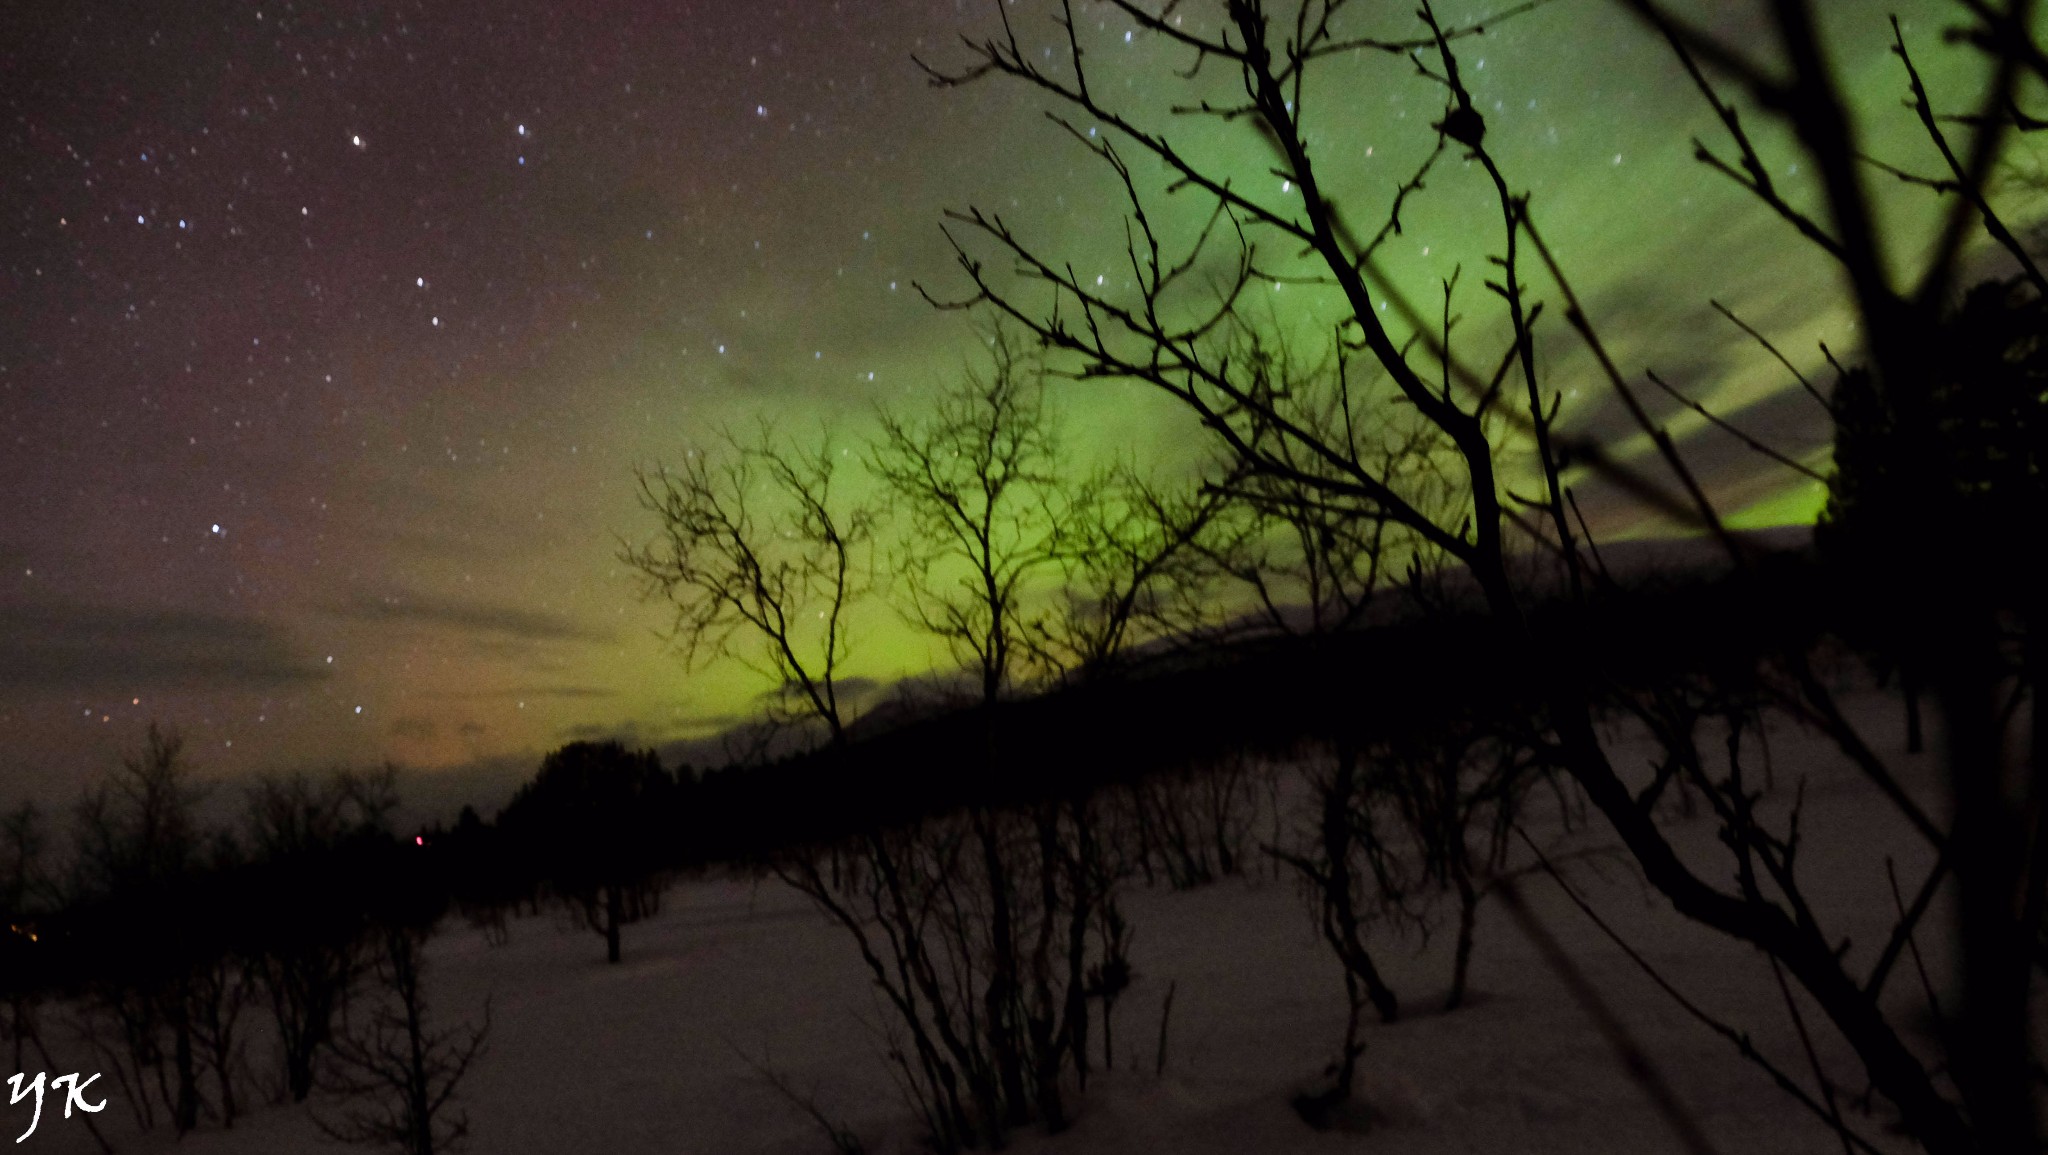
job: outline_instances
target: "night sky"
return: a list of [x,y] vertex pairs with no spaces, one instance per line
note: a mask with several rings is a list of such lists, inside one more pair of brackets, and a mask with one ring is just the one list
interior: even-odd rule
[[[957,32],[986,27],[988,4],[899,0],[787,5],[606,0],[568,3],[84,3],[0,11],[0,798],[67,798],[158,720],[178,728],[207,776],[392,760],[419,770],[531,769],[542,752],[571,738],[686,739],[750,715],[764,683],[733,665],[685,672],[615,551],[651,528],[634,504],[632,470],[762,415],[799,434],[830,422],[849,443],[867,434],[876,402],[913,407],[977,353],[967,322],[926,306],[912,285],[960,289],[938,222],[945,207],[995,208],[1052,250],[1115,273],[1121,226],[1101,174],[1017,86],[930,89],[910,57],[958,62]],[[1793,235],[1691,161],[1688,137],[1712,125],[1667,54],[1609,3],[1562,0],[1466,45],[1467,69],[1496,144],[1629,372],[1652,367],[1790,451],[1823,461],[1825,431],[1810,400],[1706,303],[1728,302],[1810,366],[1817,339],[1853,351],[1832,273]],[[1381,205],[1442,111],[1442,96],[1395,58],[1376,55],[1325,96],[1315,130],[1340,191]],[[1868,117],[1870,150],[1928,171],[1876,6],[1843,2],[1830,13],[1842,76]],[[1389,262],[1417,293],[1498,243],[1473,181],[1448,166]],[[1673,416],[1742,524],[1811,519],[1816,490]],[[1061,392],[1084,453],[1127,444],[1158,460],[1184,439],[1169,409],[1129,387]],[[1081,8],[1099,80],[1147,111],[1175,95],[1161,79],[1188,60],[1103,8]],[[884,680],[930,668],[934,652],[880,607],[863,616],[856,674]],[[1940,102],[1957,108],[1974,93],[1971,60],[1942,51],[1928,5],[1899,4]],[[1582,428],[1615,429],[1558,325],[1545,352]],[[1894,233],[1908,255],[1932,203],[1885,180]],[[1216,155],[1265,181],[1256,144],[1239,138]],[[1051,44],[1044,6],[1018,0],[1023,32]],[[1618,533],[1653,530],[1611,502],[1599,516]],[[1373,6],[1380,31],[1409,31],[1398,4]],[[1720,29],[1740,33],[1740,6],[1712,5]],[[1454,21],[1488,6],[1446,2]]]

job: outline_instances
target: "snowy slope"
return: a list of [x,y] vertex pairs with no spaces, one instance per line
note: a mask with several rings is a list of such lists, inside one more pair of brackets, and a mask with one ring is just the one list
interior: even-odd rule
[[[1435,1011],[1448,978],[1450,934],[1378,939],[1384,965],[1409,1014],[1400,1024],[1368,1028],[1360,1107],[1332,1132],[1312,1132],[1288,1105],[1334,1055],[1342,1023],[1342,982],[1293,883],[1269,874],[1183,893],[1133,889],[1126,899],[1139,978],[1117,1009],[1118,1072],[1096,1075],[1068,1133],[1017,1135],[1013,1150],[1041,1155],[1102,1155],[1120,1151],[1208,1153],[1665,1151],[1683,1149],[1610,1047],[1497,901],[1483,907],[1473,974],[1475,1005],[1448,1015]],[[514,921],[509,944],[493,948],[478,932],[452,920],[430,947],[432,1004],[441,1016],[475,1015],[491,998],[492,1044],[464,1089],[476,1153],[829,1153],[823,1134],[735,1052],[766,1062],[880,1152],[918,1149],[880,1056],[879,1014],[852,946],[802,898],[776,882],[712,877],[679,883],[656,920],[627,929],[625,964],[606,967],[600,939],[548,915]],[[1768,1153],[1840,1149],[1833,1137],[1718,1038],[1674,1006],[1540,874],[1521,883],[1530,908],[1610,1002],[1715,1150]],[[1805,773],[1809,880],[1826,917],[1853,939],[1850,956],[1858,973],[1874,954],[1891,908],[1883,855],[1897,855],[1903,879],[1916,881],[1927,855],[1824,744],[1778,724],[1771,741],[1781,800]],[[1617,865],[1574,863],[1570,876],[1628,939],[1695,1000],[1745,1031],[1789,1073],[1811,1077],[1765,959],[1679,920]],[[227,1132],[206,1128],[175,1144],[166,1130],[139,1137],[119,1101],[97,1118],[121,1151],[245,1155],[333,1151],[300,1108],[264,1107]],[[24,1152],[94,1151],[82,1126],[48,1112]],[[1857,704],[1881,750],[1898,751],[1898,706],[1868,693]],[[1718,851],[1710,824],[1697,819],[1673,826],[1683,852],[1706,864]],[[1817,1026],[1821,1054],[1853,1089],[1862,1085],[1848,1051]],[[1916,980],[1903,970],[1890,988],[1906,1022],[1924,1024]],[[1153,1073],[1162,997],[1175,987],[1164,1075]],[[1620,764],[1640,767],[1647,749],[1617,734]],[[1568,849],[1554,817],[1537,816],[1533,832]],[[1893,1148],[1880,1116],[1858,1120],[1865,1136]],[[1927,759],[1894,759],[1924,780]],[[5,1118],[18,1135],[28,1116],[17,1106]]]

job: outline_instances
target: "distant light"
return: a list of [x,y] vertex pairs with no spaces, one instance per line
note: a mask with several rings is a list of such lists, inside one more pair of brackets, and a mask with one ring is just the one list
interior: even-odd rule
[[363,139],[358,135],[351,135],[351,144],[356,147],[359,148],[363,147]]
[[415,840],[416,846],[424,846],[424,837],[416,835]]

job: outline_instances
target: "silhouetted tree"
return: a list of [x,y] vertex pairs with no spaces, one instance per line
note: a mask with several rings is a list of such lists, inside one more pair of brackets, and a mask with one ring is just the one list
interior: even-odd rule
[[1444,1001],[1445,1010],[1455,1010],[1465,1002],[1479,906],[1505,867],[1522,796],[1536,776],[1523,747],[1464,718],[1446,724],[1418,726],[1374,749],[1365,789],[1372,801],[1393,808],[1413,843],[1421,881],[1452,893],[1457,905],[1451,982]]
[[[1313,644],[1361,626],[1388,583],[1395,546],[1409,538],[1389,518],[1334,501],[1313,484],[1313,453],[1298,440],[1279,438],[1269,451],[1281,468],[1244,470],[1228,487],[1237,501],[1205,547],[1217,566],[1253,593],[1250,629],[1307,638]],[[1296,848],[1271,847],[1273,855],[1294,868],[1313,891],[1316,925],[1342,968],[1347,998],[1346,1026],[1330,1090],[1298,1103],[1310,1117],[1351,1096],[1360,1055],[1363,1008],[1370,1005],[1383,1023],[1397,1019],[1400,1001],[1374,960],[1367,933],[1373,923],[1409,921],[1404,872],[1388,840],[1381,793],[1356,737],[1339,725],[1330,740],[1326,761],[1311,765],[1306,776],[1314,801],[1311,829]],[[1441,496],[1441,484],[1415,484],[1428,440],[1413,432],[1403,436],[1398,422],[1362,435],[1351,424],[1346,373],[1359,371],[1340,356],[1322,364],[1303,365],[1286,342],[1250,328],[1234,337],[1232,356],[1245,366],[1245,388],[1266,405],[1287,405],[1286,398],[1319,397],[1320,402],[1294,402],[1289,417],[1304,434],[1344,446],[1355,460],[1372,462],[1380,474],[1410,483],[1410,499],[1419,510]],[[1406,558],[1419,576],[1425,557],[1410,544]]]
[[[1126,640],[1138,600],[1161,588],[1170,563],[1196,529],[1159,521],[1151,534],[1136,520],[1123,527],[1127,543],[1150,555],[1113,559],[1118,533],[1102,507],[1107,478],[1075,475],[1062,456],[1059,422],[1045,407],[1042,364],[1003,326],[989,332],[990,365],[969,371],[913,417],[883,412],[881,441],[870,452],[870,468],[889,490],[904,530],[899,546],[912,620],[944,644],[974,681],[986,736],[980,751],[962,750],[962,757],[994,766],[992,707],[1018,684],[1033,656],[1057,652],[1043,644],[1056,637],[1080,644],[1071,656],[1100,665],[1114,657]],[[962,1017],[940,1031],[979,1037],[971,1046],[985,1049],[989,1082],[976,1096],[970,1133],[996,1143],[1003,1129],[1036,1119],[1063,1126],[1060,1076],[1071,1064],[1085,1081],[1088,1062],[1086,972],[1095,909],[1114,900],[1113,877],[1101,852],[1094,804],[1084,791],[1042,800],[1023,812],[970,804],[965,818],[973,840],[977,901],[922,942],[908,942],[910,959],[939,947],[957,958],[979,954],[988,962],[975,1010],[958,1004],[970,991],[927,992],[931,1014]],[[1106,613],[1089,628],[1075,615],[1057,635],[1032,603],[1076,565],[1078,547],[1091,538],[1097,547],[1094,600]],[[898,874],[932,868],[934,861],[913,844],[894,862],[869,861],[865,868]],[[888,842],[872,841],[870,858],[897,853]],[[955,835],[942,824],[922,828],[945,840]],[[915,884],[950,888],[953,880],[932,878]]]
[[394,767],[363,774],[339,770],[319,780],[303,775],[262,778],[248,793],[242,831],[253,866],[249,899],[264,914],[248,953],[249,968],[270,1006],[284,1072],[283,1091],[294,1101],[304,1101],[314,1088],[318,1057],[331,1038],[334,1019],[364,965],[360,954],[367,930],[365,880],[357,868],[360,858],[390,840],[389,816],[397,804]]
[[674,783],[652,750],[634,754],[617,742],[574,742],[547,755],[534,781],[522,786],[500,816],[499,825],[530,855],[555,894],[574,908],[585,923],[605,939],[608,963],[621,962],[620,927],[652,914],[658,905],[666,839],[672,836]]
[[[1717,780],[1739,875],[1733,887],[1679,855],[1602,747],[1594,716],[1608,674],[1534,632],[1530,610],[1543,598],[1511,565],[1515,535],[1561,559],[1564,598],[1583,601],[1593,580],[1565,486],[1566,460],[1592,468],[1658,509],[1717,535],[1737,565],[1748,564],[1694,473],[1616,363],[1530,203],[1491,147],[1487,114],[1466,84],[1458,44],[1489,26],[1445,27],[1427,0],[1410,39],[1362,34],[1343,0],[1233,0],[1198,11],[1110,0],[1134,31],[1187,53],[1186,100],[1161,102],[1202,129],[1160,126],[1127,86],[1103,74],[1130,55],[1095,51],[1097,34],[1062,0],[1043,24],[1005,4],[994,34],[968,43],[965,63],[931,75],[939,85],[1011,81],[1049,101],[1074,144],[1097,158],[1125,193],[1127,275],[1110,282],[1081,272],[1104,262],[1053,251],[1001,216],[975,209],[948,215],[968,294],[944,304],[988,307],[1034,334],[1076,378],[1143,381],[1185,404],[1244,475],[1288,482],[1348,526],[1396,526],[1467,575],[1519,677],[1542,688],[1539,759],[1570,774],[1611,824],[1650,882],[1684,915],[1759,948],[1815,999],[1918,1141],[1934,1151],[2031,1150],[2035,1133],[2027,1001],[2048,860],[2048,814],[2000,765],[1994,619],[1978,608],[1945,615],[1941,667],[1956,825],[1946,829],[1921,811],[1795,661],[1802,705],[1939,850],[1955,852],[1969,1024],[1987,1044],[1953,1051],[1959,1103],[1900,1034],[1871,984],[1859,982],[1800,894],[1794,836],[1768,832],[1743,803],[1740,771]],[[1911,286],[1896,285],[1891,247],[1859,179],[1864,159],[1810,3],[1771,0],[1765,51],[1693,29],[1655,0],[1622,0],[1664,34],[1739,151],[1731,161],[1700,144],[1701,158],[1745,187],[1841,266],[1880,394],[1918,447],[1935,437],[1929,386],[1951,351],[1933,323],[1977,222],[2040,289],[2043,277],[1985,195],[2002,136],[2018,122],[2018,78],[2048,79],[2030,4],[1965,0],[1954,39],[1983,53],[1990,78],[1975,114],[1944,122],[1898,38],[1914,109],[1951,171],[1936,184],[1954,201]],[[1414,195],[1461,179],[1498,208],[1486,290],[1499,308],[1481,369],[1457,343],[1456,280],[1445,283],[1442,310],[1420,307],[1380,263]],[[1440,88],[1444,110],[1416,168],[1372,214],[1335,189],[1356,187],[1338,172],[1358,151],[1317,127],[1328,95],[1373,82],[1359,73],[1386,59]],[[1622,465],[1588,438],[1557,436],[1558,396],[1533,340],[1539,292],[1554,296],[1597,372],[1676,481],[1675,488]],[[1371,363],[1371,376],[1336,373],[1312,391],[1274,390],[1258,359],[1242,356],[1252,290],[1306,284],[1334,349]],[[1789,128],[1804,171],[1815,173],[1821,218],[1778,190],[1737,114],[1706,76],[1728,77]],[[1428,474],[1392,471],[1373,440],[1392,423],[1415,431]],[[1237,131],[1267,158],[1271,179],[1251,180],[1217,134]],[[1169,195],[1211,208],[1205,228],[1169,228],[1160,210]],[[1513,457],[1494,443],[1504,425],[1520,432]],[[1187,289],[1191,269],[1211,274],[1200,292]],[[1449,153],[1464,159],[1463,176],[1436,162]]]
[[1353,1092],[1358,1058],[1365,1052],[1359,1029],[1364,1006],[1371,1005],[1385,1024],[1399,1017],[1399,998],[1384,979],[1366,943],[1366,927],[1377,919],[1405,916],[1407,880],[1383,828],[1383,820],[1367,794],[1356,744],[1339,742],[1330,768],[1311,777],[1316,807],[1313,833],[1298,852],[1276,847],[1272,851],[1295,868],[1309,886],[1318,929],[1342,967],[1347,1001],[1347,1015],[1341,1049],[1328,1093],[1298,1099],[1297,1107],[1313,1122],[1333,1104],[1348,1099]]
[[193,953],[186,996],[186,1015],[201,1064],[209,1071],[217,1099],[200,1107],[230,1129],[243,1108],[236,1090],[238,1072],[245,1066],[244,1041],[239,1028],[259,985],[249,962],[250,944],[263,932],[249,925],[242,902],[250,872],[243,851],[230,834],[218,831],[209,841],[208,861],[191,897],[191,916],[184,929],[189,940],[202,947]]
[[[2035,252],[2005,221],[1992,180],[2012,133],[2039,127],[2019,106],[2022,89],[2048,80],[2048,64],[2032,0],[2003,4],[1965,0],[1944,39],[1973,49],[1984,68],[1972,111],[1940,112],[1897,17],[1891,18],[1892,44],[1911,109],[1944,169],[1932,178],[1857,151],[1855,127],[1807,5],[1779,0],[1771,8],[1793,75],[1780,79],[1750,53],[1684,25],[1653,0],[1628,0],[1668,41],[1723,125],[1733,161],[1701,146],[1700,158],[1737,182],[1838,265],[1854,303],[1865,366],[1841,374],[1829,411],[1836,422],[1837,467],[1817,539],[1864,643],[1900,666],[1914,730],[1920,684],[1931,687],[1946,720],[1941,765],[1951,816],[1945,823],[1922,811],[1830,700],[1820,680],[1795,667],[1796,700],[1935,848],[1936,859],[1857,1000],[1808,986],[1855,1045],[1873,1078],[1905,1113],[1916,1138],[1932,1149],[2035,1150],[2040,1133],[2036,1047],[2028,1014],[2048,899],[2048,821],[2037,802],[2047,753],[2035,680],[2030,776],[2009,772],[2008,721],[2039,667],[2040,572],[2016,526],[2040,524],[2042,512],[2043,304],[2048,285]],[[1932,1084],[1925,1062],[1902,1052],[1874,1001],[1888,967],[1939,889],[1954,878],[1963,1002],[1953,1036],[1942,1040],[1960,1103]],[[1790,126],[1825,193],[1822,210],[1809,211],[1780,194],[1732,103],[1717,92],[1716,78],[1747,94]],[[1871,167],[1947,199],[1931,244],[1918,248],[1891,235],[1859,177]],[[1969,266],[1988,250],[2018,271],[2011,281],[1978,286],[1955,307],[1952,296]],[[1793,855],[1785,837],[1735,840],[1750,849],[1785,870]],[[1732,799],[1737,825],[1752,825]]]
[[904,575],[912,620],[949,647],[957,661],[974,676],[980,700],[991,703],[1009,689],[1027,652],[1028,599],[1034,583],[1057,574],[1070,512],[1091,495],[1075,493],[1077,479],[1062,478],[1058,430],[1044,403],[1042,371],[1008,330],[997,328],[991,340],[991,369],[972,371],[913,418],[884,412],[881,439],[870,454],[870,468],[890,491],[905,525],[893,567]]
[[542,881],[527,861],[513,852],[509,839],[497,824],[485,824],[472,805],[464,805],[453,829],[436,841],[436,850],[450,862],[451,896],[473,926],[481,927],[491,945],[504,945],[508,940],[507,916],[536,892]]
[[1040,669],[1052,679],[1068,684],[1086,683],[1117,673],[1136,650],[1189,646],[1220,625],[1219,601],[1211,596],[1224,579],[1202,546],[1231,502],[1226,489],[1199,480],[1176,486],[1156,483],[1128,464],[1118,464],[1080,483],[1066,513],[1063,545],[1057,558],[1059,588],[1052,606],[1031,615],[1020,641]]
[[831,741],[840,741],[848,717],[840,696],[840,675],[850,654],[847,612],[871,587],[874,514],[832,492],[841,461],[827,439],[812,449],[780,445],[765,425],[751,442],[727,434],[717,450],[690,449],[681,467],[644,470],[638,474],[641,505],[661,522],[657,533],[643,544],[623,546],[619,557],[643,577],[646,596],[663,598],[673,606],[672,637],[689,663],[722,654],[772,678],[784,693],[769,702],[781,717],[808,718],[823,724]]
[[483,1051],[491,1025],[488,999],[479,1025],[435,1028],[424,988],[424,946],[440,913],[440,896],[391,888],[374,912],[367,989],[351,1003],[322,1070],[322,1088],[344,1100],[338,1115],[315,1114],[316,1123],[324,1134],[337,1141],[394,1148],[408,1155],[433,1155],[459,1150],[468,1136],[468,1116],[453,1105],[460,1084]]
[[144,1127],[154,1123],[153,1098],[163,1105],[180,1135],[197,1127],[202,1109],[202,1062],[194,1013],[199,972],[225,964],[227,949],[218,923],[208,920],[203,895],[205,841],[193,811],[203,792],[193,784],[180,737],[151,723],[141,753],[124,758],[118,773],[88,790],[77,809],[74,900],[91,909],[89,940],[101,958],[93,973],[94,1003],[120,1033],[120,1051],[106,1051]]
[[1910,431],[1901,427],[1907,417],[1879,391],[1874,374],[1863,368],[1841,373],[1831,400],[1836,435],[1828,504],[1816,529],[1817,544],[1847,590],[1864,591],[1860,640],[1888,647],[1881,659],[1899,665],[1909,700],[1911,749],[1918,751],[1917,698],[1939,638],[1915,635],[1915,624],[1929,621],[1914,605],[1965,565],[1973,595],[2025,613],[2042,579],[2034,542],[2018,527],[2048,524],[2048,307],[2031,283],[2016,279],[1980,284],[1945,321],[1940,340],[1950,355],[1937,364],[1915,420],[1929,427]]

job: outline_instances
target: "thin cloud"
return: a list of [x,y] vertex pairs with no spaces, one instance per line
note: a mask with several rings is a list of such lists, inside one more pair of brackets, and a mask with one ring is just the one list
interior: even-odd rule
[[0,604],[0,687],[41,692],[120,691],[170,685],[182,689],[264,690],[312,682],[326,677],[328,672],[296,652],[285,629],[251,616],[183,610],[150,610],[69,603]]
[[531,685],[484,690],[450,690],[424,691],[416,696],[424,698],[452,701],[559,699],[595,699],[617,697],[620,692],[612,688],[572,685]]
[[412,594],[373,596],[367,594],[358,596],[336,610],[337,615],[364,621],[408,622],[528,642],[607,642],[615,639],[612,631],[593,628],[562,614],[477,602],[465,602]]
[[391,724],[390,731],[396,737],[419,741],[430,741],[437,733],[437,725],[432,719],[415,715],[408,715],[399,718]]

